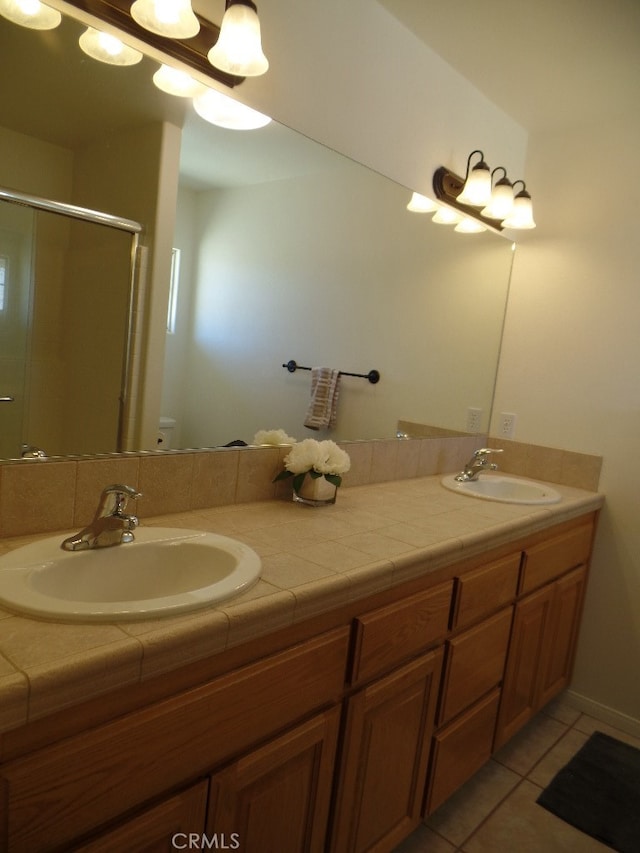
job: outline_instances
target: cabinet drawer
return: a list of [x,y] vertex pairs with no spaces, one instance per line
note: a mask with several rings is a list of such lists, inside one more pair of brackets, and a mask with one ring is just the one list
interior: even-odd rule
[[152,850],[169,850],[170,840],[177,834],[180,840],[188,838],[193,833],[201,835],[205,823],[208,792],[208,781],[202,781],[189,789],[173,796],[113,829],[102,834],[94,840],[73,848],[73,853],[114,853],[114,851],[126,851],[126,853],[148,853]]
[[453,581],[449,581],[430,590],[413,595],[402,601],[375,610],[356,619],[356,646],[352,674],[352,682],[362,682],[395,666],[444,638],[448,630]]
[[343,691],[349,631],[344,627],[220,677],[204,685],[4,765],[0,774],[0,788],[9,817],[0,831],[8,837],[0,837],[0,849],[46,851],[64,846],[68,841],[175,787],[205,774],[217,764],[237,754],[316,709],[339,700]]
[[499,701],[500,691],[496,689],[470,710],[440,732],[434,738],[430,780],[425,809],[425,816],[433,812],[490,758]]
[[512,619],[513,607],[510,607],[447,642],[446,665],[442,700],[439,715],[439,724],[447,722],[479,699],[502,681],[508,646]]
[[452,626],[454,630],[470,624],[509,603],[516,597],[522,553],[518,552],[462,575],[456,578],[456,583]]
[[520,593],[526,593],[558,577],[569,570],[587,562],[590,556],[593,534],[593,528],[591,523],[577,527],[529,549],[525,553],[522,575]]

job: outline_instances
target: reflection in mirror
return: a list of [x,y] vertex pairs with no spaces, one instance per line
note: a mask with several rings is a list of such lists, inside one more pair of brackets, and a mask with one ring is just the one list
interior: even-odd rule
[[[189,103],[158,91],[150,80],[159,63],[147,58],[132,68],[115,68],[92,61],[76,47],[82,27],[67,18],[58,30],[37,34],[0,19],[0,49],[5,70],[11,68],[12,85],[0,93],[0,185],[130,217],[143,223],[142,241],[149,246],[147,321],[166,347],[150,345],[139,378],[151,403],[144,415],[145,429],[138,432],[139,449],[155,448],[162,415],[175,421],[170,446],[216,446],[238,439],[250,442],[258,428],[282,428],[299,439],[312,434],[303,426],[310,396],[310,373],[282,369],[287,360],[356,372],[381,371],[377,386],[356,378],[342,377],[334,439],[394,437],[399,419],[465,432],[469,406],[482,410],[481,430],[488,424],[512,259],[511,244],[497,234],[465,235],[431,223],[430,217],[407,213],[408,190],[278,124],[241,134],[209,126],[195,114]],[[180,250],[179,283],[174,330],[164,335],[173,247]],[[166,143],[174,129],[183,127],[180,147]],[[171,195],[172,180],[178,205],[169,212],[162,206]],[[165,364],[164,380],[157,379],[150,368]],[[66,325],[59,339],[73,339],[73,329]],[[81,452],[80,445],[64,452]]]
[[110,452],[121,449],[122,406],[126,395],[126,365],[128,348],[132,277],[132,256],[137,238],[135,232],[81,218],[78,210],[73,217],[57,212],[31,207],[27,196],[14,201],[0,200],[0,263],[2,267],[2,297],[0,307],[0,392],[6,399],[1,411],[0,454],[4,457]]

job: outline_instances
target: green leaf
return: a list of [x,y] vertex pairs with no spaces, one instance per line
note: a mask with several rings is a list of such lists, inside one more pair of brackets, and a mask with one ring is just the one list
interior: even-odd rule
[[273,480],[272,482],[275,482],[286,479],[293,476],[292,472],[285,469],[285,470],[281,471]]
[[342,476],[335,474],[325,474],[325,479],[337,487],[341,486],[342,480]]
[[306,472],[303,472],[294,476],[293,481],[293,487],[295,491],[298,491],[301,487],[303,483],[306,476]]

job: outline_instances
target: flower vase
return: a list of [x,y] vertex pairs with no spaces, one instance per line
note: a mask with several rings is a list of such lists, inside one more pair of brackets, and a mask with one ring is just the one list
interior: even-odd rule
[[299,488],[293,490],[293,501],[312,506],[321,506],[334,504],[336,502],[337,490],[337,486],[330,482],[323,476],[315,478],[307,474]]

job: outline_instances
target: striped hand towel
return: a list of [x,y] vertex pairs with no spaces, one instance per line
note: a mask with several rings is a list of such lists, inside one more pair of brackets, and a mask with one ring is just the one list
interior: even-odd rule
[[335,424],[338,399],[340,374],[338,370],[322,367],[314,367],[311,371],[311,399],[304,423],[306,427],[316,430],[333,428]]

